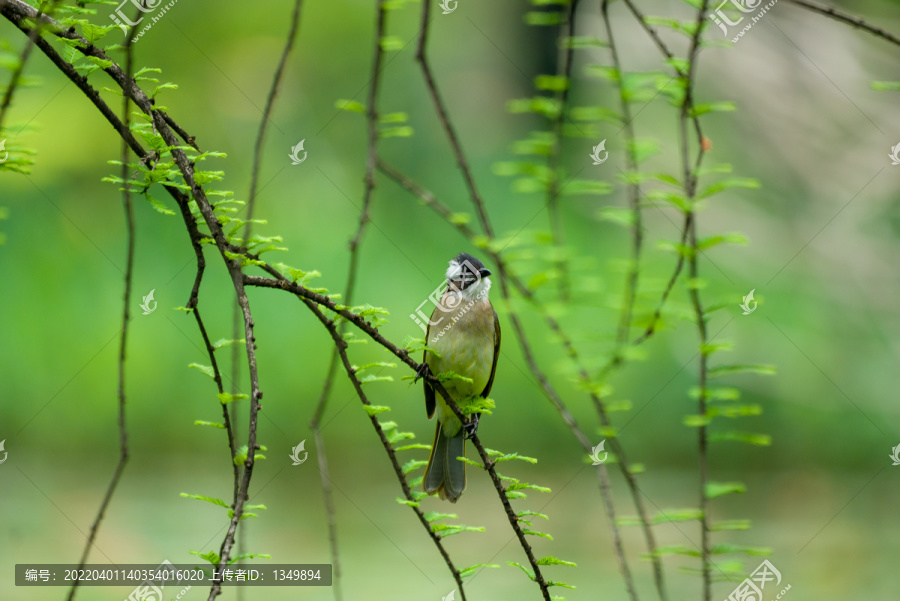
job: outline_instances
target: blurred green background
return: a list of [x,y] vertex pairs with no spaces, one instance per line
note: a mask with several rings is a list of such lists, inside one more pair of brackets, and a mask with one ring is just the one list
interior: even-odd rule
[[[900,138],[895,92],[872,92],[870,81],[898,79],[895,47],[781,2],[734,47],[704,49],[698,66],[697,101],[734,100],[739,110],[704,117],[705,135],[713,142],[707,164],[732,163],[736,175],[759,178],[762,189],[730,191],[711,200],[699,219],[701,235],[741,230],[752,244],[715,248],[701,262],[705,301],[726,303],[709,324],[716,340],[735,344],[727,362],[776,364],[776,377],[741,375],[722,381],[765,409],[761,416],[742,419],[737,428],[772,435],[772,446],[713,445],[711,479],[747,482],[747,493],[713,501],[714,519],[753,519],[751,531],[714,534],[714,540],[769,547],[793,599],[894,598],[900,586],[893,562],[900,552],[897,477],[888,455],[900,441],[898,389],[898,186],[887,155]],[[19,90],[11,113],[10,138],[26,122],[36,130],[14,141],[39,151],[31,175],[0,173],[0,205],[8,209],[0,252],[0,437],[9,455],[0,468],[0,599],[62,600],[66,588],[15,588],[13,564],[76,562],[118,457],[116,369],[125,251],[123,210],[114,185],[100,183],[121,151],[117,136],[82,94],[37,51],[26,69],[41,85]],[[126,376],[131,457],[90,556],[97,563],[191,563],[189,551],[218,549],[227,520],[223,509],[178,497],[181,491],[230,498],[231,476],[224,433],[192,423],[221,418],[212,383],[187,364],[208,362],[193,318],[173,309],[188,302],[195,260],[180,218],[160,215],[138,197],[135,272]],[[257,234],[282,236],[289,251],[269,259],[323,273],[317,284],[339,293],[346,279],[349,239],[358,221],[366,150],[364,118],[334,109],[337,98],[365,102],[373,44],[374,2],[304,2],[300,31],[272,117],[261,170]],[[449,16],[433,5],[430,50],[433,68],[499,235],[513,235],[524,276],[546,269],[549,247],[535,243],[549,227],[544,195],[513,193],[510,179],[494,175],[492,164],[515,159],[511,143],[544,126],[541,117],[508,113],[507,101],[533,95],[532,77],[555,69],[555,29],[525,25],[526,1],[461,2]],[[136,45],[136,65],[162,68],[162,80],[179,84],[159,99],[205,149],[228,153],[208,166],[227,171],[223,187],[246,199],[256,132],[293,3],[178,2]],[[331,561],[315,454],[301,466],[291,466],[288,454],[303,439],[314,449],[309,422],[327,368],[331,341],[311,313],[286,293],[252,289],[260,375],[264,397],[258,437],[269,450],[254,472],[250,502],[268,505],[260,518],[246,521],[246,551],[268,553],[279,563]],[[566,598],[626,600],[593,470],[528,370],[498,296],[505,342],[492,395],[498,406],[479,431],[486,446],[537,457],[538,465],[508,464],[503,472],[553,489],[515,504],[550,515],[534,552],[577,562],[579,568],[548,567],[546,575],[578,586]],[[401,488],[346,378],[340,372],[323,425],[337,504],[345,599],[439,600],[456,586],[412,512],[395,502]],[[674,292],[665,330],[645,344],[645,360],[627,364],[613,379],[611,400],[631,400],[634,409],[612,416],[631,459],[647,466],[639,482],[649,510],[690,507],[697,501],[696,432],[680,423],[697,409],[686,392],[696,383],[696,328],[680,317],[688,302],[683,283]],[[564,162],[573,173],[584,166],[591,146],[606,138],[611,159],[581,175],[615,183],[609,196],[566,196],[560,203],[577,282],[571,306],[552,306],[592,367],[601,364],[615,330],[628,232],[596,217],[599,207],[626,205],[626,191],[615,177],[624,164],[622,133],[609,123],[597,123],[595,138],[566,138]],[[479,254],[448,225],[380,175],[361,252],[356,301],[386,307],[392,316],[381,332],[396,342],[421,333],[408,316],[440,282],[448,259],[463,250]],[[379,110],[407,113],[415,136],[381,140],[381,153],[458,212],[472,212],[471,204],[413,58],[421,4],[390,12],[388,30],[406,45],[387,55]],[[475,575],[466,588],[471,600],[538,599],[538,591],[509,561],[524,561],[489,481],[471,468],[468,492],[453,509],[434,498],[424,501],[425,510],[453,510],[463,523],[487,528],[448,539],[446,546],[459,567],[487,561],[503,565]],[[538,358],[582,426],[599,443],[597,419],[555,339],[527,308],[523,317]],[[372,402],[393,407],[388,417],[427,444],[432,435],[419,388],[399,379],[407,370],[397,368],[392,383],[369,386]],[[675,260],[655,243],[678,238],[672,209],[647,207],[643,303],[651,306]],[[637,135],[658,139],[661,151],[642,168],[679,174],[676,111],[658,98],[637,113]],[[219,257],[211,253],[200,302],[212,339],[230,338],[233,291]],[[620,2],[610,8],[626,70],[660,70],[659,53]],[[584,73],[587,64],[610,64],[607,48],[577,50],[572,104],[617,107],[614,88]],[[680,570],[699,564],[692,558],[664,560],[672,599],[699,599],[699,579]],[[656,598],[639,531],[623,529],[642,599]],[[900,9],[892,2],[854,2],[851,9],[888,30],[900,31]],[[329,588],[245,588],[244,599],[332,599]],[[699,545],[696,523],[656,526],[659,544]],[[578,34],[604,37],[597,3],[581,4]],[[689,19],[692,9],[683,2],[640,2],[646,13]],[[122,600],[131,587],[82,589],[79,600]],[[386,359],[385,353],[372,344],[350,347],[355,364]],[[611,471],[619,515],[633,514],[620,473]],[[25,38],[4,20],[0,32],[17,53]],[[309,158],[292,167],[287,154],[303,138]],[[745,317],[738,304],[754,288],[760,308]],[[137,304],[153,288],[159,309],[143,316]],[[684,39],[665,32],[665,40],[683,55]],[[734,584],[715,584],[715,597],[726,598]],[[182,599],[205,599],[209,590],[195,588]],[[554,299],[553,281],[539,294]],[[748,557],[747,574],[762,559]]]

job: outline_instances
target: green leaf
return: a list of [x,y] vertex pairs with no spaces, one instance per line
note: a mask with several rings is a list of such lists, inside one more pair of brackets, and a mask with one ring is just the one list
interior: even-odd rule
[[716,482],[707,482],[705,489],[705,495],[706,499],[714,499],[729,494],[741,494],[746,492],[746,485],[740,482],[726,482],[722,483]]
[[383,138],[398,137],[410,137],[414,135],[414,129],[410,126],[397,126],[393,127],[389,127],[381,129],[378,135]]
[[428,461],[421,460],[417,460],[413,459],[404,464],[402,468],[403,475],[407,475],[411,472],[419,468],[428,464]]
[[218,350],[225,347],[229,346],[233,344],[245,344],[245,339],[223,339],[218,340],[212,344],[214,350]]
[[577,564],[573,562],[562,560],[552,556],[547,556],[542,558],[535,561],[536,565],[561,565],[571,567],[577,567]]
[[523,571],[532,581],[536,581],[535,580],[534,572],[532,570],[517,562],[507,561],[507,564],[513,566],[517,567]]
[[200,420],[195,420],[193,425],[202,425],[214,427],[222,429],[226,428],[224,424],[219,423]]
[[386,412],[391,410],[391,408],[387,406],[383,406],[363,405],[364,409],[369,416],[372,417],[380,413]]
[[611,193],[613,189],[612,185],[605,181],[599,180],[573,179],[566,183],[561,192],[565,195],[577,195],[581,194],[594,195],[605,195]]
[[248,395],[240,393],[238,394],[233,394],[225,392],[217,394],[217,397],[223,405],[234,401],[248,399],[249,397]]
[[222,500],[217,498],[210,497],[202,495],[185,493],[180,493],[180,496],[184,498],[188,498],[205,501],[210,503],[216,505],[226,508],[230,508],[230,506]]
[[895,91],[900,90],[900,81],[873,81],[871,85],[873,90],[880,91]]
[[547,75],[540,75],[535,78],[534,84],[536,88],[540,90],[559,92],[567,90],[569,86],[568,80],[565,76]]
[[211,366],[204,365],[196,363],[192,363],[187,367],[197,369],[208,376],[214,380],[215,378],[215,372]]
[[478,569],[487,567],[494,568],[499,568],[500,566],[496,564],[480,563],[460,569],[459,574],[462,579],[473,574]]
[[694,105],[690,111],[692,116],[697,117],[712,112],[732,112],[736,110],[736,104],[733,102],[726,102],[716,102]]
[[751,526],[751,520],[725,520],[723,521],[713,522],[710,527],[710,531],[722,531],[745,530],[749,530]]
[[560,12],[545,12],[529,11],[524,16],[525,24],[533,26],[552,26],[559,25],[562,21],[562,17]]
[[343,110],[355,112],[362,114],[366,113],[366,107],[361,103],[356,101],[343,99],[340,99],[335,102],[336,109]]
[[701,192],[697,197],[698,200],[710,197],[723,191],[735,188],[757,189],[761,187],[760,181],[754,178],[732,177],[720,181],[710,185]]
[[770,446],[772,442],[771,436],[764,434],[760,434],[731,431],[719,432],[711,434],[709,438],[710,442],[737,441],[746,443],[757,446]]
[[[696,508],[683,508],[681,509],[667,509],[660,512],[648,520],[650,525],[656,525],[666,523],[693,521],[702,519],[703,512]],[[624,516],[616,520],[617,524],[623,526],[642,526],[642,522],[638,516]]]
[[525,535],[539,536],[553,541],[553,537],[550,534],[538,531],[523,528],[522,531]]
[[190,554],[197,556],[205,560],[214,566],[217,566],[220,562],[220,558],[218,554],[213,551],[201,554],[200,552],[196,551],[189,551]]
[[146,191],[144,194],[150,203],[153,209],[162,214],[167,215],[175,215],[175,212],[167,207],[163,202],[157,199],[152,196]]
[[754,373],[762,375],[774,375],[777,369],[771,365],[722,365],[710,369],[708,373],[708,378],[711,379],[739,373]]

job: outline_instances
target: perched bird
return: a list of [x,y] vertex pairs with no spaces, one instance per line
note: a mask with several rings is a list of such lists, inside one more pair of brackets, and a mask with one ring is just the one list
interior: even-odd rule
[[[426,345],[440,354],[425,352],[423,364],[419,376],[429,371],[434,375],[450,372],[469,378],[471,382],[455,379],[444,381],[444,387],[455,402],[489,395],[494,379],[501,341],[501,334],[498,318],[488,298],[491,282],[488,278],[491,274],[481,261],[466,253],[460,253],[449,264],[446,274],[448,286],[432,315],[426,333]],[[465,464],[456,458],[465,455],[465,440],[475,434],[480,414],[474,414],[464,425],[426,379],[424,385],[427,416],[431,418],[437,413],[436,432],[423,483],[425,492],[438,494],[440,498],[455,503],[466,489]]]

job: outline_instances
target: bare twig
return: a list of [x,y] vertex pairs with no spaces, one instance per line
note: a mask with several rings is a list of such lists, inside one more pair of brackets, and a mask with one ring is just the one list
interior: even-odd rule
[[[624,291],[623,305],[618,328],[617,346],[621,347],[628,342],[637,290],[639,274],[639,264],[642,245],[642,214],[639,202],[641,194],[639,181],[632,179],[637,168],[637,159],[634,144],[635,134],[632,114],[623,82],[624,77],[622,63],[620,59],[608,14],[608,0],[603,0],[601,4],[601,12],[614,67],[619,75],[618,86],[620,105],[624,122],[623,128],[626,140],[626,165],[631,181],[628,187],[628,198],[633,222],[631,223],[632,240],[631,258]],[[656,573],[657,587],[663,597],[661,573]]]
[[[342,316],[394,355],[414,371],[418,371],[420,365],[411,358],[407,350],[398,347],[385,338],[363,316],[342,308],[330,298],[312,291],[297,283],[288,281],[276,268],[264,264],[261,268],[274,278],[244,275],[245,285],[286,290],[303,299],[325,307]],[[548,582],[544,578],[524,533],[505,493],[505,488],[494,467],[494,463],[478,438],[475,434],[471,439],[482,460],[482,464],[488,473],[505,509],[508,520],[528,559],[537,583],[540,588],[545,601],[551,601]],[[445,400],[447,404],[461,421],[466,421],[466,417],[437,378],[429,374],[427,380]]]
[[860,29],[896,45],[900,45],[900,38],[884,30],[866,23],[863,19],[836,9],[833,7],[806,0],[787,0],[787,2],[807,9]]
[[[126,237],[127,241],[126,268],[124,279],[123,309],[118,362],[118,381],[117,392],[118,402],[119,458],[111,480],[91,527],[76,573],[85,565],[106,511],[119,482],[129,458],[128,435],[126,425],[125,367],[133,275],[135,223],[129,181],[129,168],[128,163],[129,143],[123,138],[121,156],[121,178],[123,182],[123,204],[126,221]],[[130,79],[132,75],[133,55],[133,44],[136,28],[131,28],[125,43],[125,70],[126,78]],[[39,11],[37,24],[29,37],[29,45],[23,53],[22,66],[30,48],[40,35],[42,15]],[[130,128],[129,99],[126,95],[123,100],[123,125],[126,130]],[[76,578],[67,597],[68,601],[72,601],[75,597],[80,581]],[[3,114],[7,105],[0,112],[0,122]]]
[[20,82],[22,74],[36,40],[41,34],[45,22],[42,17],[46,15],[51,17],[59,0],[52,0],[48,11],[44,11],[47,2],[42,3],[37,12],[36,27],[32,29],[18,61],[14,69],[8,85],[0,103],[0,131],[2,131],[4,121],[14,93]]
[[[530,289],[514,274],[510,273],[504,259],[488,247],[487,251],[498,270],[502,295],[509,309],[508,314],[518,334],[522,329],[516,313],[512,308],[508,283],[512,284],[521,295],[539,311],[550,328],[562,343],[567,353],[576,365],[579,377],[583,383],[590,383],[590,376],[582,365],[573,344],[556,320],[538,300]],[[641,495],[623,448],[616,438],[610,438],[610,447],[619,460],[618,464],[630,490],[639,518],[645,526],[645,537],[648,543],[648,550],[652,557],[656,556],[655,543]],[[380,170],[415,195],[428,206],[446,218],[452,213],[430,193],[399,172],[382,161],[378,164]],[[551,402],[559,411],[571,430],[574,421],[547,379],[532,360],[529,365]],[[627,580],[630,572],[620,542],[621,538],[612,513],[610,517],[619,564]],[[589,387],[589,394],[600,416],[603,426],[610,427],[610,421],[600,398]],[[475,233],[464,223],[448,220],[448,222],[474,243]],[[531,354],[524,337],[518,337],[527,359]],[[573,429],[573,433],[589,451],[592,446]],[[606,508],[611,509],[613,505],[610,497],[604,499]],[[608,488],[601,486],[601,494],[608,495]]]
[[570,0],[565,23],[561,25],[557,41],[557,75],[563,77],[565,81],[561,90],[556,93],[556,113],[550,124],[553,140],[548,156],[549,180],[547,188],[547,202],[554,245],[561,254],[557,257],[560,275],[560,298],[564,301],[568,300],[570,292],[569,274],[567,257],[563,250],[565,246],[565,231],[560,217],[559,204],[560,189],[559,184],[559,173],[565,116],[570,91],[574,49],[571,39],[575,32],[575,20],[579,0]]
[[[303,0],[295,0],[290,26],[284,47],[274,74],[260,123],[254,147],[253,162],[247,205],[247,215],[244,238],[244,245],[249,244],[252,236],[253,218],[257,197],[258,180],[265,138],[274,104],[288,59],[296,38],[299,27],[301,9]],[[239,354],[240,348],[235,345],[232,349],[232,394],[236,393],[240,386]],[[240,315],[240,306],[234,305],[232,321],[232,339],[239,339]],[[238,536],[238,555],[243,555],[245,537],[240,534],[246,531],[246,524],[240,524]],[[237,587],[238,601],[242,601],[244,591],[242,587]],[[237,422],[237,405],[233,405],[231,408],[232,416]],[[335,591],[339,590],[338,576],[336,568],[335,579]],[[167,121],[171,126],[173,122]]]
[[259,173],[265,137],[275,99],[278,92],[288,58],[294,44],[299,27],[300,14],[303,0],[295,0],[290,27],[282,53],[275,71],[261,120],[254,148],[253,163],[251,174],[251,180],[247,206],[247,224],[245,228],[245,245],[249,240],[252,230],[252,221],[256,200]]
[[[413,495],[396,455],[396,451],[388,440],[380,423],[375,414],[368,413],[369,418],[390,460],[401,487],[408,506],[412,509],[436,546],[445,562],[449,568],[460,592],[462,601],[466,601],[466,596],[461,574],[452,561],[442,541],[441,535],[433,530],[424,513]],[[347,356],[346,350],[348,345],[335,323],[324,314],[314,302],[301,297],[301,301],[308,307],[326,328],[334,341],[335,349],[360,401],[367,406],[371,405],[356,374],[356,370],[351,364]]]
[[[685,79],[685,94],[678,119],[685,191],[690,203],[695,196],[698,178],[698,168],[704,154],[703,139],[698,119],[694,121],[697,136],[698,156],[693,166],[691,161],[688,134],[688,122],[693,112],[693,87],[697,64],[703,20],[707,12],[709,0],[703,0],[697,14],[694,31],[687,56],[688,70]],[[699,503],[701,530],[701,567],[703,586],[702,601],[711,601],[712,593],[711,557],[710,552],[710,526],[706,493],[708,478],[708,434],[706,425],[701,425],[698,429],[699,482]],[[699,416],[706,416],[706,401],[707,355],[704,348],[707,342],[706,316],[703,309],[698,288],[691,285],[689,293],[694,310],[700,338],[699,369]],[[688,241],[692,251],[687,259],[690,277],[695,280],[699,277],[696,220],[692,219],[689,224]]]
[[[375,185],[374,174],[377,155],[378,121],[377,98],[384,54],[381,42],[386,26],[387,16],[383,1],[378,1],[377,8],[372,65],[366,115],[367,119],[367,156],[364,182],[363,205],[356,231],[349,244],[350,255],[347,280],[344,290],[344,299],[346,304],[351,305],[356,283],[358,263],[358,250],[369,216],[370,205]],[[321,427],[321,419],[326,409],[336,371],[340,348],[336,345],[332,353],[322,390],[315,410],[309,425],[314,434],[326,513],[333,568],[334,593],[336,601],[341,601],[342,595],[340,584],[341,570],[338,550],[336,517],[325,445]],[[338,333],[343,334],[343,322],[338,327]],[[456,572],[452,564],[448,564],[452,572]]]

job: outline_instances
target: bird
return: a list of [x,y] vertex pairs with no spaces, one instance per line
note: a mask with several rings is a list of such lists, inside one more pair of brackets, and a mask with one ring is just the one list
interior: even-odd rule
[[[493,385],[501,342],[501,332],[497,314],[489,300],[492,273],[482,262],[464,251],[451,260],[445,274],[447,287],[433,313],[426,331],[426,345],[437,353],[425,352],[417,377],[448,372],[452,372],[471,380],[451,379],[442,384],[455,403],[478,397],[487,398]],[[465,463],[456,458],[465,456],[465,440],[476,435],[480,414],[473,414],[464,425],[426,378],[424,384],[427,418],[437,417],[434,440],[423,480],[423,488],[428,495],[436,493],[441,498],[455,504],[466,489]]]

